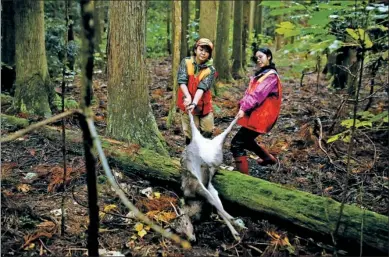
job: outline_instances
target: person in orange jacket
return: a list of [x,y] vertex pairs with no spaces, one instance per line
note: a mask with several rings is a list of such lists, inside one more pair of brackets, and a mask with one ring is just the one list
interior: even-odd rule
[[250,78],[249,85],[243,97],[239,103],[240,107],[237,115],[239,119],[238,124],[242,126],[232,139],[231,144],[231,151],[235,160],[236,168],[241,172],[248,175],[249,171],[247,155],[246,150],[253,152],[260,157],[257,162],[260,166],[272,165],[278,162],[276,158],[267,151],[265,147],[258,144],[255,139],[258,135],[266,133],[270,131],[276,122],[280,112],[282,93],[282,86],[273,59],[272,52],[267,48],[258,48],[255,53],[252,59],[256,64],[256,71],[254,76]]
[[192,51],[193,55],[182,60],[177,74],[179,87],[177,94],[177,105],[181,112],[182,127],[186,138],[186,144],[189,145],[191,138],[191,133],[187,111],[192,111],[195,123],[204,137],[210,138],[212,135],[214,127],[214,118],[213,113],[211,88],[213,85],[216,71],[213,65],[212,56],[213,44],[208,38],[200,38],[195,43]]

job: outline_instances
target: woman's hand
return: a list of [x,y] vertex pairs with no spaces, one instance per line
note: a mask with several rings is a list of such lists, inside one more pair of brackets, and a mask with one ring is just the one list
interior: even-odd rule
[[192,99],[190,95],[189,96],[185,96],[184,101],[184,106],[188,107],[187,106],[192,102]]
[[236,118],[237,116],[239,120],[241,118],[244,117],[245,113],[244,111],[240,109],[236,116]]
[[186,111],[191,111],[191,112],[196,108],[197,104],[196,104],[192,102],[191,104],[190,102],[190,104],[186,106]]

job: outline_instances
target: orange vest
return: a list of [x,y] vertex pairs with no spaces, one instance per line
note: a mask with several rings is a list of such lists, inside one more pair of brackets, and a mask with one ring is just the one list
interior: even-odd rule
[[251,80],[249,86],[248,91],[249,93],[254,92],[257,87],[261,86],[261,82],[268,76],[271,74],[276,74],[278,79],[278,95],[271,94],[263,101],[261,105],[257,107],[252,111],[250,115],[246,115],[238,120],[238,124],[249,129],[263,134],[269,132],[272,128],[277,120],[280,112],[282,93],[282,85],[277,73],[272,70],[265,74],[257,80]]
[[[193,58],[189,58],[191,59],[186,59],[186,66],[189,79],[187,84],[188,90],[192,98],[193,99],[197,90],[197,88],[202,79],[211,74],[210,68],[203,69],[199,71],[197,75],[194,74],[194,69]],[[211,90],[206,90],[201,98],[198,102],[197,106],[194,111],[194,115],[206,115],[212,111],[212,99]],[[181,89],[182,88],[178,88],[177,99],[177,105],[182,111],[186,111],[185,110],[184,100],[185,96]]]

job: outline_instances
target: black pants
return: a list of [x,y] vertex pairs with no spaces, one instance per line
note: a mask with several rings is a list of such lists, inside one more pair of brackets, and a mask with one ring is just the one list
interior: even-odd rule
[[251,152],[257,153],[256,154],[261,152],[261,148],[260,147],[255,140],[255,138],[261,133],[245,128],[246,127],[241,127],[239,131],[237,133],[233,138],[231,142],[231,147],[230,149],[234,157],[246,156],[247,154],[246,150],[253,151]]

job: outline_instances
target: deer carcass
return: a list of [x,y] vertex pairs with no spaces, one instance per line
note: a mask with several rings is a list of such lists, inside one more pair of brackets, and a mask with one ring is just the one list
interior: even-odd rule
[[[242,220],[233,218],[232,216],[225,211],[222,204],[217,191],[212,184],[212,179],[218,167],[223,161],[223,153],[222,148],[227,135],[231,130],[233,126],[237,121],[236,117],[224,132],[212,139],[204,138],[196,127],[194,122],[193,115],[189,112],[190,123],[192,136],[190,144],[186,146],[181,156],[182,176],[181,187],[185,197],[192,198],[199,195],[216,208],[218,213],[225,222],[236,240],[240,240],[239,233],[235,230],[234,226],[240,229],[245,228]],[[189,205],[184,208],[182,212],[183,217],[186,215],[192,217],[199,214],[193,211],[193,203],[189,203]],[[188,235],[189,233],[184,233]]]

